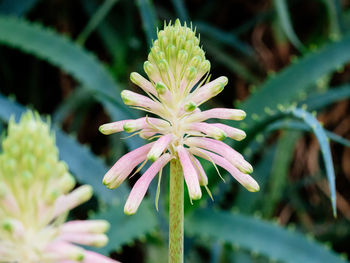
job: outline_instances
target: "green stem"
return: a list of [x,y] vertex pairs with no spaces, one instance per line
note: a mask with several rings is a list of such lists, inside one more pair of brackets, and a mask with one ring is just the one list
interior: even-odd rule
[[169,206],[169,263],[183,263],[183,250],[184,228],[184,179],[181,165],[178,159],[176,159],[171,161],[170,166],[170,183]]

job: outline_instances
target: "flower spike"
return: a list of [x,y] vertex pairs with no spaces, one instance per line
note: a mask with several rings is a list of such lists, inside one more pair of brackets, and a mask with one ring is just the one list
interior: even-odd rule
[[55,139],[48,125],[42,121],[39,115],[29,111],[23,114],[18,124],[11,118],[8,129],[8,135],[2,142],[3,151],[0,155],[0,262],[51,263],[80,262],[89,263],[95,262],[118,263],[104,256],[87,250],[79,245],[100,247],[106,245],[108,239],[105,233],[109,226],[108,222],[101,220],[82,220],[65,222],[68,212],[91,198],[92,194],[92,187],[87,185],[80,186],[72,191],[75,186],[75,180],[69,172],[66,164],[58,159],[58,150],[55,144]]
[[201,186],[205,187],[209,194],[208,186],[208,179],[202,166],[197,157],[205,159],[226,169],[238,181],[250,191],[257,191],[259,188],[256,182],[248,174],[253,172],[252,166],[237,152],[222,141],[227,137],[239,141],[246,137],[245,131],[220,123],[205,123],[207,119],[242,120],[247,116],[244,111],[238,109],[218,108],[201,111],[200,107],[209,100],[220,93],[228,83],[227,77],[222,76],[210,81],[210,63],[206,58],[203,50],[200,45],[200,40],[193,29],[177,20],[173,23],[164,23],[164,29],[157,31],[157,38],[154,42],[144,66],[144,70],[149,80],[134,71],[130,76],[131,81],[142,89],[148,97],[126,90],[122,91],[122,98],[125,104],[151,113],[157,116],[124,121],[123,120],[101,126],[100,131],[105,134],[110,134],[116,132],[135,132],[143,138],[150,140],[156,140],[125,155],[117,162],[105,176],[103,182],[110,188],[114,188],[120,185],[132,172],[138,164],[142,163],[135,173],[139,171],[141,166],[149,160],[153,162],[148,169],[135,184],[126,203],[124,211],[128,214],[135,213],[147,190],[149,184],[153,178],[171,159],[175,158],[179,160],[191,200],[200,199],[202,195]]

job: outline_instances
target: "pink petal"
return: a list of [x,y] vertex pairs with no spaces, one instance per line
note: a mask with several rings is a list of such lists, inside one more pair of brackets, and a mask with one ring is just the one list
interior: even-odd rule
[[168,104],[172,102],[173,101],[173,97],[171,93],[164,83],[160,82],[159,81],[156,85],[156,89],[158,94],[158,97],[163,101],[161,102],[166,102]]
[[213,125],[204,122],[200,122],[198,123],[194,123],[189,126],[189,129],[192,130],[198,131],[203,133],[206,134],[206,135],[218,140],[224,140],[226,137],[226,133],[221,129]]
[[194,161],[196,169],[197,169],[198,179],[201,186],[205,186],[208,185],[208,178],[204,170],[202,165],[201,164],[198,159],[193,156],[192,160]]
[[155,83],[156,83],[162,80],[159,72],[157,67],[153,64],[148,61],[145,61],[144,66],[144,70],[149,78],[151,80]]
[[145,160],[147,155],[153,144],[154,143],[149,143],[130,152],[126,154],[117,161],[113,166],[106,174],[103,179],[103,182],[107,187],[112,189],[118,187],[127,177],[138,164]]
[[250,173],[253,171],[253,167],[246,161],[245,161],[243,156],[239,153],[223,142],[208,138],[191,137],[187,139],[186,138],[185,144],[189,146],[199,147],[205,149],[212,151],[217,153],[225,158],[240,170],[245,173]]
[[138,73],[136,72],[132,72],[130,75],[130,79],[133,83],[139,87],[147,93],[149,93],[155,96],[157,96],[157,93],[152,83]]
[[125,121],[123,127],[124,131],[129,132],[133,132],[142,129],[149,129],[154,130],[155,128],[158,130],[164,129],[169,127],[170,126],[168,122],[164,120],[157,118],[147,117],[143,117],[138,119]]
[[108,135],[119,132],[124,131],[123,127],[124,123],[132,120],[123,120],[121,121],[120,121],[104,124],[99,127],[99,130],[102,134],[107,135]]
[[147,139],[157,134],[158,133],[149,129],[142,129],[140,132],[139,136],[144,139]]
[[123,90],[121,94],[124,103],[127,105],[139,107],[146,109],[156,114],[160,114],[163,112],[163,108],[162,104],[151,99],[147,97],[131,91],[127,90]]
[[164,135],[157,140],[153,145],[147,156],[148,160],[154,161],[158,159],[161,154],[165,151],[171,142],[173,138],[173,135],[171,134],[166,134],[168,135]]
[[215,124],[211,124],[221,129],[226,133],[227,137],[231,138],[235,140],[239,141],[243,140],[246,136],[246,133],[243,131],[239,129],[235,128],[232,127],[224,124],[218,123],[213,123]]
[[207,101],[221,92],[227,84],[228,80],[226,77],[220,77],[212,81],[197,89],[190,95],[190,99],[198,106]]
[[65,212],[70,210],[89,200],[92,197],[93,191],[92,187],[89,185],[83,185],[76,189],[70,193],[69,194],[60,196],[55,202],[54,207],[54,211],[53,218],[54,218]]
[[244,111],[236,109],[220,108],[216,108],[208,110],[200,112],[199,112],[188,117],[186,121],[189,123],[192,122],[200,122],[213,118],[222,119],[237,120],[241,120],[245,118],[246,114]]
[[182,165],[183,172],[186,183],[189,193],[191,199],[196,200],[200,199],[202,194],[201,191],[199,182],[197,172],[190,158],[190,156],[187,149],[186,149],[181,145],[177,147],[177,151],[181,165]]
[[85,257],[85,250],[79,247],[66,242],[60,241],[52,243],[45,249],[46,253],[48,253],[52,255],[56,261],[60,261],[71,260],[81,262]]
[[124,213],[130,215],[135,214],[138,208],[146,193],[150,183],[156,174],[169,162],[171,158],[170,154],[166,153],[156,160],[146,171],[138,180],[133,187],[131,191],[124,207]]
[[102,233],[106,232],[109,228],[109,224],[107,221],[103,220],[75,220],[64,223],[60,228],[61,233]]
[[208,151],[202,149],[196,148],[190,148],[191,152],[196,155],[210,161],[212,161],[226,170],[241,184],[249,191],[254,192],[259,191],[259,186],[257,182],[249,175],[241,172],[234,166],[228,161],[224,158],[218,155]]
[[59,234],[58,240],[66,242],[68,242],[89,246],[102,247],[106,245],[108,243],[108,239],[106,235],[102,234],[72,233],[64,233],[60,235]]

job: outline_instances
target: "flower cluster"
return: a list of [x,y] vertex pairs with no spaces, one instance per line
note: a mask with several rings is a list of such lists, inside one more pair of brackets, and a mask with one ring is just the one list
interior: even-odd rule
[[201,157],[225,169],[240,183],[250,191],[258,191],[259,187],[256,181],[249,175],[253,170],[252,166],[237,152],[222,141],[227,137],[237,140],[242,140],[246,136],[244,131],[216,122],[206,123],[207,119],[243,120],[246,115],[244,111],[236,109],[217,108],[201,111],[199,107],[204,103],[221,92],[228,83],[228,79],[223,76],[209,82],[210,63],[205,57],[205,53],[199,45],[199,40],[192,29],[176,20],[175,25],[170,23],[158,32],[158,39],[154,41],[147,60],[144,64],[144,68],[149,80],[135,72],[131,73],[130,80],[145,92],[146,96],[127,90],[122,91],[121,96],[125,104],[159,117],[145,117],[133,120],[124,120],[102,125],[99,130],[106,135],[123,131],[138,134],[143,138],[150,140],[156,140],[130,152],[120,158],[104,177],[103,182],[108,188],[116,188],[129,176],[136,166],[150,159],[153,163],[135,184],[124,207],[125,214],[132,214],[136,212],[152,179],[173,158],[178,158],[182,166],[184,177],[191,200],[200,199],[202,194],[200,186],[205,186],[209,183],[203,168],[196,157]]
[[0,156],[0,262],[51,263],[72,263],[76,262],[93,263],[113,263],[117,262],[93,252],[86,250],[74,244],[102,247],[108,242],[105,232],[109,227],[108,222],[101,220],[80,220],[65,222],[66,216],[70,210],[91,198],[92,194],[92,188],[86,184],[71,191],[75,185],[74,178],[69,174],[66,164],[58,159],[58,150],[55,145],[55,141],[48,125],[41,121],[40,117],[30,112],[26,112],[17,125],[12,118],[9,124],[7,137],[2,142],[2,152]]

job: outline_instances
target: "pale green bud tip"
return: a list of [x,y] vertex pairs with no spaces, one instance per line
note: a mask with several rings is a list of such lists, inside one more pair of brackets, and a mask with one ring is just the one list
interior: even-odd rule
[[145,61],[144,64],[144,70],[150,78],[156,71],[154,70],[156,70],[152,63],[148,61]]
[[253,168],[251,164],[247,162],[245,162],[241,164],[240,170],[243,170],[241,171],[248,174],[253,173]]
[[102,134],[106,135],[109,135],[110,134],[109,131],[108,127],[105,123],[103,126],[102,124],[99,128],[99,130]]
[[125,214],[130,216],[135,214],[137,211],[138,210],[133,207],[125,206],[124,208],[124,212]]
[[227,136],[225,132],[221,131],[222,132],[217,132],[219,133],[215,135],[214,138],[221,141],[227,138]]
[[190,101],[191,102],[186,103],[184,107],[185,111],[187,112],[191,112],[195,110],[197,106],[194,102]]
[[132,72],[130,75],[130,80],[136,85],[140,86],[140,74],[139,74],[136,72]]
[[125,123],[123,126],[124,131],[128,133],[135,131],[134,125],[133,125],[130,123]]
[[234,118],[235,116],[237,120],[241,120],[245,119],[246,115],[246,113],[242,110],[237,110],[235,113],[235,114]]
[[190,80],[194,79],[197,75],[197,69],[195,67],[191,66],[192,67],[188,67],[186,73],[186,77]]
[[201,66],[201,70],[205,72],[208,72],[210,70],[211,66],[210,62],[207,60],[206,60],[202,62],[200,68]]
[[246,138],[246,133],[244,131],[240,131],[240,133],[235,134],[235,138],[234,139],[238,141],[240,141]]
[[84,202],[88,200],[92,197],[93,193],[93,188],[89,185],[82,185],[84,186],[80,186],[76,191],[78,190],[80,191],[79,194],[79,199]]
[[244,186],[248,191],[253,192],[258,192],[260,190],[260,186],[255,182],[250,184],[244,185]]
[[75,254],[74,260],[80,262],[82,262],[84,260],[85,256],[83,253],[79,252],[79,254],[78,252],[76,256]]
[[121,97],[124,103],[124,104],[129,105],[133,102],[130,100],[129,92],[127,90],[123,90],[121,93]]
[[167,88],[164,83],[160,82],[159,81],[156,85],[156,87],[155,87],[158,93],[162,95],[162,94],[166,93],[167,89]]
[[148,156],[147,154],[147,159],[153,162],[154,162],[158,159],[157,156],[153,155],[154,154],[149,154]]
[[108,237],[106,235],[103,235],[99,236],[99,238],[95,240],[96,241],[91,244],[91,245],[97,247],[104,247],[108,242]]
[[199,191],[200,192],[195,191],[197,192],[191,194],[191,196],[190,196],[192,200],[197,200],[201,199],[202,195],[203,194]]
[[4,220],[2,223],[2,229],[8,232],[12,233],[14,229],[14,228],[13,224],[11,220]]

